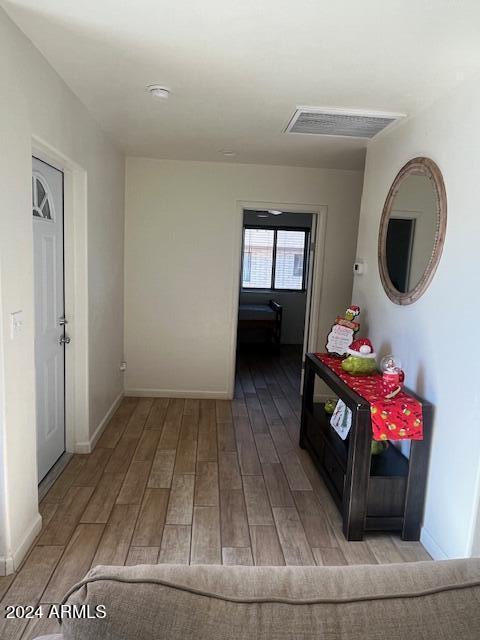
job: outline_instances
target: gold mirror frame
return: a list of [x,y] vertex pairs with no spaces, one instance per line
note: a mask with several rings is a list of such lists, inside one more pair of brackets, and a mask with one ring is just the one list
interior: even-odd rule
[[[434,275],[441,257],[444,245],[447,221],[447,203],[446,192],[442,174],[439,168],[434,161],[426,157],[417,157],[406,163],[398,173],[390,188],[383,209],[380,224],[378,243],[378,261],[381,280],[385,291],[390,299],[395,303],[401,305],[409,305],[419,299],[427,289]],[[386,257],[386,240],[389,220],[395,198],[404,180],[411,175],[421,175],[427,177],[432,183],[436,197],[436,225],[434,242],[432,252],[422,277],[416,286],[410,291],[403,293],[395,288],[389,276]]]

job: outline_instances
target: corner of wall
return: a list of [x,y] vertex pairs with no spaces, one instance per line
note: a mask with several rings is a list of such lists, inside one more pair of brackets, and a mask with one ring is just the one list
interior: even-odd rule
[[426,550],[435,561],[440,560],[445,560],[449,558],[449,557],[440,547],[427,529],[424,527],[422,527],[420,541]]
[[15,550],[9,555],[0,557],[0,575],[8,575],[15,572],[19,567],[30,547],[41,530],[42,524],[42,518],[38,512],[34,517],[24,537]]
[[124,392],[122,390],[110,407],[105,415],[95,429],[92,435],[87,441],[79,442],[75,444],[75,452],[79,454],[88,454],[92,452],[96,444],[110,420],[119,406],[124,396]]

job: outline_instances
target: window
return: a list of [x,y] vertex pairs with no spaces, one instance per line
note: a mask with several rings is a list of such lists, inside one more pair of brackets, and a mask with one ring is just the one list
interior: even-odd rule
[[243,266],[243,281],[246,282],[250,282],[251,280],[251,253],[248,253],[244,255]]
[[295,277],[300,277],[303,273],[303,255],[299,254],[295,254],[294,257],[293,273]]
[[242,272],[242,288],[278,290],[305,290],[305,266],[308,231],[307,229],[290,229],[280,228],[272,229],[260,227],[244,227],[243,263]]
[[41,176],[34,175],[32,179],[32,208],[34,217],[50,221],[52,221],[52,214],[50,200],[47,190],[47,186],[40,177]]
[[267,289],[271,288],[272,284],[273,250],[274,244],[274,232],[272,229],[254,228],[245,228],[244,233],[243,287],[254,288]]

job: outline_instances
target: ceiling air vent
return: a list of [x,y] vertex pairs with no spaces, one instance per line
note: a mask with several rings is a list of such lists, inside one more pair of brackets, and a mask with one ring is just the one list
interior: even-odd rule
[[335,109],[304,107],[297,107],[297,111],[293,115],[285,131],[289,133],[295,133],[334,136],[342,136],[360,138],[372,138],[381,131],[397,120],[404,117],[404,114]]

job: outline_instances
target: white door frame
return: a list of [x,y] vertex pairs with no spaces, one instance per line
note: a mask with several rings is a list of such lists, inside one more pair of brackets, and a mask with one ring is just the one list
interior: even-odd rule
[[259,210],[267,210],[271,209],[287,211],[293,213],[304,213],[316,215],[315,257],[312,276],[311,291],[310,317],[305,319],[305,327],[309,322],[309,329],[307,351],[313,351],[317,349],[319,310],[322,295],[326,231],[328,211],[328,206],[296,203],[237,201],[236,205],[238,218],[235,227],[232,256],[233,256],[233,296],[231,301],[232,315],[231,341],[229,359],[229,376],[227,390],[228,398],[234,398],[235,379],[239,302],[242,260],[241,251],[243,236],[244,210],[248,209]]
[[32,139],[32,155],[60,170],[64,173],[64,250],[65,280],[65,316],[68,322],[66,329],[72,341],[65,349],[65,444],[67,452],[90,453],[89,436],[89,386],[88,363],[88,259],[87,212],[87,178],[85,170],[44,141],[35,136]]

